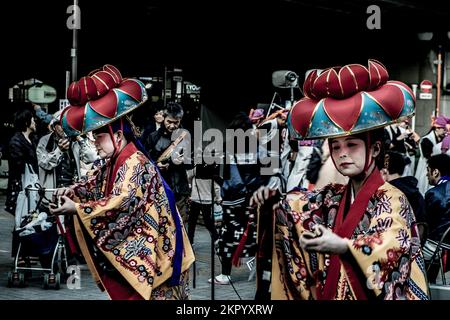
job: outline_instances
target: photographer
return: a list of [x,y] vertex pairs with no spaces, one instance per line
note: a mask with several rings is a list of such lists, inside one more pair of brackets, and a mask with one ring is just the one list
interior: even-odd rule
[[[36,152],[39,168],[39,181],[44,188],[51,189],[70,186],[77,182],[81,176],[80,170],[82,162],[88,165],[98,159],[97,153],[93,145],[89,143],[87,139],[79,137],[72,140],[67,137],[62,128],[60,120],[61,112],[60,110],[53,115],[49,125],[52,132],[42,137],[39,141]],[[69,245],[71,249],[70,259],[76,258],[80,264],[84,264],[84,259],[78,253],[80,252],[79,248],[75,247]],[[63,220],[66,228],[72,223],[70,218]],[[45,198],[42,201],[44,207],[49,206]],[[74,238],[74,235],[70,235]]]
[[60,120],[61,111],[57,111],[53,116],[50,126],[53,132],[42,137],[39,141],[36,152],[39,166],[39,179],[43,187],[48,188],[53,188],[69,186],[75,182],[81,177],[80,170],[80,163],[81,161],[87,164],[94,162],[98,157],[94,147],[85,139],[78,137],[71,141],[65,134],[62,128]]

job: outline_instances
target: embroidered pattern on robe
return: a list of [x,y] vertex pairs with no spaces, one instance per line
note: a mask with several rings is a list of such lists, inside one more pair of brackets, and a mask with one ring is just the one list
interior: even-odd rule
[[77,212],[89,235],[108,260],[121,274],[134,289],[145,299],[186,299],[188,286],[187,281],[187,274],[190,266],[195,259],[184,226],[182,232],[184,245],[183,249],[182,274],[180,286],[170,287],[166,282],[172,274],[176,240],[176,230],[168,200],[162,181],[155,167],[141,152],[137,151],[121,164],[117,172],[110,194],[105,197],[106,166],[102,168],[86,181],[74,187]]
[[[353,261],[356,269],[361,276],[359,280],[370,296],[388,300],[395,299],[428,300],[424,263],[413,212],[404,194],[389,183],[384,183],[370,199],[364,215],[348,241],[348,260]],[[322,224],[331,229],[335,223],[337,213],[344,189],[343,185],[330,185],[321,190],[311,193],[295,191],[290,193],[279,209],[275,210],[274,243],[272,270],[272,299],[316,299],[318,290],[323,290],[327,279],[330,255],[301,249],[298,240],[304,230],[310,231],[315,224]],[[337,288],[333,299],[341,300],[354,300],[356,296],[345,269],[341,262]]]

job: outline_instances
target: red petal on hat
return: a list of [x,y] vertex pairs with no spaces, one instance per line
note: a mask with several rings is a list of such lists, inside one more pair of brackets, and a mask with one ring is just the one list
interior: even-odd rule
[[334,123],[345,131],[350,131],[354,126],[358,119],[362,109],[362,100],[361,93],[360,93],[353,96],[343,100],[339,100],[332,98],[328,98],[324,100],[324,109],[327,114]]
[[107,64],[103,66],[103,70],[111,74],[114,80],[117,85],[121,83],[123,79],[121,74],[119,70],[117,68],[112,65]]
[[311,91],[314,93],[314,96],[322,98],[322,97],[326,97],[329,95],[327,79],[328,79],[328,75],[330,71],[330,69],[326,69],[320,73],[313,83]]
[[85,111],[85,107],[83,106],[70,106],[67,111],[66,114],[66,119],[69,126],[78,131],[81,132],[83,131],[83,127]]
[[340,84],[338,74],[340,67],[333,67],[335,68],[331,68],[329,73],[328,74],[327,84],[328,88],[328,96],[334,97],[338,98],[343,96],[343,91]]
[[305,137],[308,131],[311,122],[311,118],[313,115],[317,105],[317,101],[309,98],[303,98],[296,103],[292,108],[291,115],[291,123],[293,128],[297,132],[303,137]]
[[369,72],[366,67],[363,66],[359,64],[353,64],[348,66],[355,77],[357,86],[357,91],[367,91],[369,87]]
[[374,91],[367,93],[370,97],[376,101],[391,118],[397,119],[401,113],[404,103],[404,97],[401,89],[397,87],[393,84],[387,83],[387,84]]
[[353,71],[348,64],[339,71],[339,76],[340,82],[343,92],[343,98],[348,97],[358,92],[358,89],[359,85],[358,85],[356,77]]
[[140,85],[134,80],[130,79],[125,79],[118,88],[120,90],[124,92],[129,95],[137,101],[141,101],[142,99],[142,89]]
[[314,98],[314,94],[313,96],[312,91],[313,82],[316,80],[317,76],[317,70],[314,70],[310,72],[305,80],[303,87],[303,91],[305,95],[306,96],[310,98]]
[[401,87],[408,91],[411,96],[415,102],[416,100],[416,99],[412,90],[410,87],[402,82],[398,81],[391,80],[391,81],[386,82],[389,84],[396,85]]
[[92,99],[96,99],[98,97],[97,88],[93,79],[89,77],[82,77],[78,82],[80,90],[81,96],[80,94],[82,101],[87,101]]
[[98,68],[94,70],[93,70],[90,72],[89,72],[87,76],[91,77],[93,75],[97,72],[103,70],[99,68]]
[[72,82],[68,88],[67,93],[67,98],[69,101],[71,105],[81,105],[85,103],[86,101],[83,102],[81,99],[81,95],[80,88],[78,82],[74,81],[76,82]]
[[117,96],[114,91],[110,91],[110,92],[106,94],[106,95],[99,99],[90,101],[89,103],[92,109],[101,115],[105,117],[112,118],[116,116],[117,110],[118,101],[117,100]]
[[108,92],[108,91],[117,86],[113,77],[109,72],[103,71],[99,71],[90,77],[94,80],[94,81],[96,85],[99,95],[102,96]]
[[389,78],[388,72],[387,71],[384,65],[377,61],[372,59],[369,59],[368,63],[369,67],[369,90],[373,90],[378,87],[386,83]]

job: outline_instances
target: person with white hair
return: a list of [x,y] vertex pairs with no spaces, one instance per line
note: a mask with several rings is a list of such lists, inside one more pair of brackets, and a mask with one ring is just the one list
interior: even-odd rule
[[85,138],[76,137],[77,139],[70,140],[63,131],[60,120],[61,114],[60,110],[53,115],[50,126],[53,131],[40,139],[36,151],[39,168],[39,179],[42,186],[46,188],[54,188],[63,187],[71,185],[82,176],[81,171],[82,162],[86,164],[92,163],[99,158],[93,145]]
[[[85,138],[78,137],[75,139],[69,139],[63,130],[60,119],[62,111],[58,111],[53,115],[49,125],[52,132],[42,137],[39,141],[36,151],[39,169],[39,179],[41,186],[47,189],[53,189],[70,186],[79,181],[82,176],[83,167],[91,164],[99,158],[94,146]],[[69,259],[77,258],[78,264],[85,264],[84,260],[80,254],[79,248],[74,247],[73,243],[69,238],[74,238],[74,236],[70,231],[71,219],[63,219],[62,223],[66,228],[69,246],[70,248]],[[45,197],[42,201],[42,209],[49,207],[48,200]]]

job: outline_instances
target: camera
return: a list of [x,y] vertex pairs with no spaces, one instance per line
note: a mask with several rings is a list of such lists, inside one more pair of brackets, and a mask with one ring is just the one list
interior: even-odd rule
[[288,81],[293,82],[297,79],[297,75],[293,72],[288,72],[285,76]]
[[293,88],[298,86],[298,76],[295,72],[287,70],[281,70],[273,72],[272,77],[272,82],[273,86],[280,88]]

